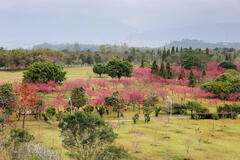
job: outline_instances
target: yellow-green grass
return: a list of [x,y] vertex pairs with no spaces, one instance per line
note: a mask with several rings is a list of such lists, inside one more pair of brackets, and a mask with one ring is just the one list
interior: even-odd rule
[[[97,74],[93,73],[92,68],[92,66],[84,66],[82,67],[74,67],[64,68],[65,71],[67,71],[67,80],[85,79],[97,79],[100,77]],[[22,80],[23,72],[24,71],[0,71],[0,83],[10,82],[12,83],[16,82],[20,82]],[[104,78],[106,77],[101,77]]]
[[[170,123],[166,120],[153,120],[146,124],[142,121],[138,121],[136,125],[133,125],[132,122],[118,123],[112,123],[113,127],[118,134],[118,137],[115,143],[117,145],[123,146],[128,149],[130,154],[134,159],[159,160],[182,160],[187,157],[187,143],[189,143],[190,157],[195,160],[203,160],[208,159],[213,160],[217,159],[226,160],[240,160],[239,159],[240,120],[233,120],[227,119],[223,124],[222,120],[201,120],[196,121],[194,120],[170,120]],[[41,125],[45,122],[39,121],[27,121],[27,129],[36,137],[35,141],[39,141],[43,144],[53,148],[62,153],[64,159],[69,159],[66,155],[66,150],[62,147],[60,133],[60,131],[57,127],[55,122],[54,125]],[[200,127],[200,135],[196,134],[196,129]],[[138,145],[136,154],[135,150],[136,142]],[[166,132],[169,137],[171,138],[166,138]],[[201,143],[198,142],[201,136]],[[213,122],[214,124],[214,132],[213,129]]]

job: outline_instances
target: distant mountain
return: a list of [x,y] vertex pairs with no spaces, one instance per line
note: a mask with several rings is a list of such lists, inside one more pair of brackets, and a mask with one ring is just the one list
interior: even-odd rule
[[189,48],[191,45],[193,49],[199,48],[203,49],[210,48],[208,49],[221,48],[231,48],[240,49],[240,42],[221,42],[213,43],[207,42],[200,40],[196,40],[184,39],[180,41],[173,41],[169,43],[164,46],[166,48],[171,48],[172,46],[176,46],[185,48]]
[[[58,50],[62,50],[67,48],[72,49],[74,49],[74,44],[55,44],[47,43],[43,43],[41,44],[35,45],[34,44],[33,49],[45,49]],[[99,50],[100,45],[90,44],[79,44],[80,50],[84,50],[89,49],[92,51],[96,51]]]

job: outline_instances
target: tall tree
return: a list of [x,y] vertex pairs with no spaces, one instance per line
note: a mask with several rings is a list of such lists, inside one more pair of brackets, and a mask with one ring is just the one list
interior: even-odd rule
[[184,66],[181,66],[181,70],[180,74],[178,78],[179,80],[183,79],[182,80],[186,78],[185,75]]
[[189,82],[189,86],[194,87],[195,85],[195,77],[193,71],[191,70],[188,78]]
[[83,106],[87,103],[88,100],[85,89],[81,86],[77,86],[79,87],[75,87],[72,91],[71,95],[72,105],[75,107],[79,108]]
[[151,68],[151,73],[153,74],[157,74],[158,72],[158,66],[156,62],[156,60],[154,60]]

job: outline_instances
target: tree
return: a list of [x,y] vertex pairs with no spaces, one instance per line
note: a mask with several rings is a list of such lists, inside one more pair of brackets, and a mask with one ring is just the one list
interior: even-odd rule
[[80,59],[82,64],[85,64],[86,62],[86,56],[84,54],[80,54],[79,59]]
[[45,83],[49,82],[50,80],[54,81],[58,84],[62,84],[62,82],[66,79],[65,77],[66,73],[61,66],[53,64],[49,62],[36,62],[29,66],[28,65],[27,71],[23,72],[23,78],[25,82],[30,82],[35,83],[38,81]]
[[83,106],[87,103],[88,99],[86,95],[85,89],[81,86],[76,86],[78,87],[75,87],[72,91],[71,95],[72,105],[75,107],[79,108]]
[[171,71],[171,67],[169,62],[168,61],[166,66],[167,76],[168,80],[169,79],[173,78],[173,73]]
[[107,64],[106,68],[107,68],[106,72],[109,76],[113,78],[116,77],[119,79],[124,76],[125,77],[131,77],[131,75],[133,68],[132,63],[131,65],[128,61],[124,61],[118,58],[117,58],[110,60]]
[[96,63],[102,63],[103,60],[102,59],[100,55],[99,54],[95,54],[94,57],[95,64]]
[[19,120],[21,116],[22,118],[22,128],[26,127],[25,126],[25,120],[27,116],[35,110],[37,99],[38,101],[39,97],[37,94],[37,87],[34,85],[30,83],[26,84],[22,83],[23,84],[20,84],[19,90],[17,90],[15,91],[16,97],[16,110],[18,118]]
[[100,52],[102,53],[106,53],[106,46],[105,45],[101,45],[100,48]]
[[141,62],[141,66],[139,67],[144,68],[144,59],[142,57]]
[[203,113],[207,113],[210,111],[208,109],[201,106],[201,104],[195,101],[189,101],[188,103],[187,101],[186,108],[191,111],[191,116],[195,111],[196,114]]
[[218,65],[218,67],[226,68],[227,69],[231,69],[238,70],[236,65],[230,62],[226,61],[227,62],[223,62]]
[[22,143],[24,143],[29,142],[34,140],[34,136],[30,134],[29,133],[29,132],[23,129],[15,128],[10,130],[10,134],[9,143],[12,143],[13,141],[14,145],[14,146],[18,146]]
[[165,68],[163,61],[161,64],[161,67],[159,71],[159,75],[164,78],[166,78],[167,74]]
[[181,66],[181,70],[180,74],[178,78],[179,80],[183,79],[182,80],[186,78],[185,75],[184,66]]
[[58,125],[61,130],[61,134],[64,138],[62,142],[64,147],[70,151],[70,154],[73,159],[97,159],[98,155],[104,152],[114,141],[117,136],[113,131],[113,130],[102,118],[97,115],[92,114],[84,112],[79,111],[72,115],[68,115],[65,117],[63,119]]
[[8,117],[8,116],[12,114],[14,108],[15,98],[13,91],[13,89],[12,84],[2,84],[4,85],[0,85],[0,108],[7,117],[4,118],[4,119]]
[[101,75],[105,73],[106,69],[106,65],[103,63],[98,63],[94,65],[93,70],[94,73],[99,74],[100,78],[101,76]]
[[195,77],[193,71],[191,69],[190,74],[188,78],[189,82],[189,86],[194,87],[195,85]]
[[157,74],[158,72],[158,66],[156,62],[156,60],[154,60],[151,68],[151,73],[153,74]]
[[115,92],[110,96],[108,96],[104,98],[105,102],[106,105],[108,106],[112,106],[114,111],[117,112],[117,117],[119,117],[120,110],[124,107],[119,103],[119,94],[117,90],[116,92]]
[[99,106],[101,107],[96,106],[95,108],[100,116],[101,117],[103,117],[103,115],[105,112],[105,107],[103,106]]
[[92,65],[94,62],[93,57],[89,54],[88,54],[86,59],[86,63],[90,65]]

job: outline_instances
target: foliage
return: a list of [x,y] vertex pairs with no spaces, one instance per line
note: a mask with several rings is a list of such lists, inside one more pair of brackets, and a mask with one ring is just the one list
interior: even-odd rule
[[97,74],[99,74],[100,77],[102,77],[100,76],[106,72],[106,65],[103,63],[98,63],[94,65],[93,68],[93,72]]
[[151,107],[156,105],[159,101],[158,97],[156,96],[151,96],[149,97],[143,101],[143,106],[147,107]]
[[98,106],[100,107],[96,106],[95,108],[99,114],[101,118],[102,116],[103,118],[103,114],[105,113],[105,107],[103,106]]
[[189,86],[194,87],[196,82],[194,74],[191,69],[188,79],[189,81]]
[[238,70],[236,65],[230,62],[228,62],[226,61],[221,63],[217,66],[220,67],[227,69],[231,69]]
[[128,159],[129,157],[128,151],[123,148],[124,147],[117,147],[112,145],[107,147],[106,147],[103,152],[98,154],[97,157],[97,159],[95,160],[115,160]]
[[135,113],[132,119],[134,124],[136,124],[137,120],[139,120],[139,113]]
[[188,101],[186,105],[186,108],[191,111],[191,115],[194,113],[198,114],[205,113],[209,113],[209,110],[206,108],[201,106],[201,104],[195,101]]
[[16,96],[16,107],[15,109],[18,120],[22,117],[22,128],[24,128],[25,124],[25,119],[29,114],[30,113],[34,113],[35,110],[36,112],[36,107],[40,107],[39,106],[37,103],[40,98],[37,94],[37,87],[33,84],[29,83],[27,84],[21,83],[20,85],[19,83],[19,88],[14,91]]
[[56,108],[52,107],[48,107],[46,110],[46,115],[49,120],[53,120],[51,119],[55,116],[56,112]]
[[107,64],[106,68],[107,68],[106,72],[109,76],[113,78],[116,77],[119,79],[124,76],[125,77],[131,77],[131,75],[133,68],[132,63],[131,65],[128,61],[124,61],[118,58],[117,58],[110,60]]
[[175,103],[172,104],[173,114],[178,114],[183,115],[187,114],[187,108],[185,104]]
[[157,74],[158,72],[158,66],[156,62],[156,60],[154,60],[151,68],[151,73],[153,74]]
[[0,85],[0,107],[6,115],[11,115],[12,111],[13,113],[14,106],[15,96],[14,96],[12,84],[2,84],[4,85]]
[[144,119],[145,123],[151,122],[150,121],[150,115],[152,111],[151,110],[149,107],[144,107],[143,111],[144,117]]
[[7,143],[11,144],[9,143],[14,143],[15,146],[19,146],[22,143],[29,142],[33,140],[34,140],[34,136],[30,134],[29,133],[29,132],[23,129],[15,128],[13,129],[10,130],[10,135],[9,142]]
[[94,111],[94,106],[89,105],[83,108],[84,113],[85,112],[86,112],[90,113]]
[[155,117],[158,117],[159,114],[162,109],[162,107],[160,106],[156,107],[155,108]]
[[58,84],[62,84],[62,82],[66,79],[65,77],[66,73],[61,66],[48,62],[36,62],[27,67],[27,71],[23,72],[23,78],[25,82],[31,82],[35,83],[39,81],[42,82],[46,83],[50,81],[51,80],[57,83]]
[[72,91],[71,95],[72,105],[75,107],[79,108],[85,105],[86,104],[88,99],[86,95],[85,89],[81,86],[76,86],[78,87],[74,87],[74,89]]
[[215,94],[216,97],[223,99],[227,99],[230,95],[232,93],[239,93],[240,91],[240,77],[235,77],[228,73],[225,73],[220,75],[214,80],[216,81],[213,81],[205,83],[200,87],[207,92],[211,92],[211,93]]
[[[95,153],[99,151],[98,148],[101,148],[106,145],[111,145],[116,137],[116,134],[114,133],[112,128],[106,123],[105,123],[103,119],[96,115],[84,112],[78,111],[73,115],[69,115],[63,118],[63,119],[58,125],[61,130],[61,134],[64,138],[62,142],[64,147],[70,151],[72,157],[76,159],[83,159],[79,157],[81,157],[85,155],[90,152],[91,153],[93,157]],[[83,154],[80,153],[82,152]]]
[[229,113],[233,114],[234,113],[240,114],[240,106],[235,103],[233,104],[226,104],[222,106],[218,106],[217,108],[217,112],[220,113],[225,113],[225,114]]

